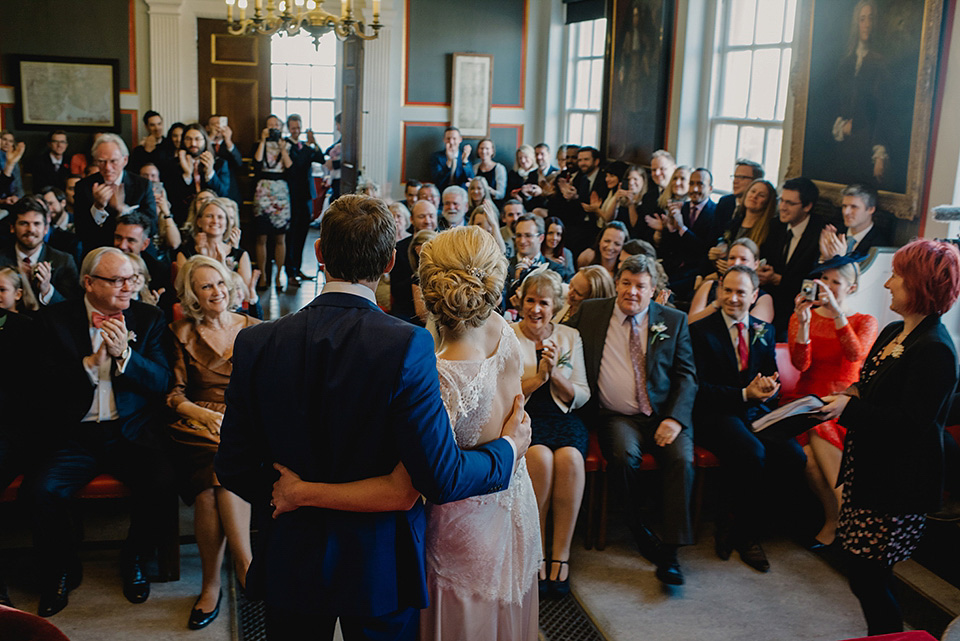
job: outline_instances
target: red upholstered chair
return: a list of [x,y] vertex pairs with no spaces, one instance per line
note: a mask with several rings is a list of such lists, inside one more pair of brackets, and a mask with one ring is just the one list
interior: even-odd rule
[[801,372],[794,367],[790,358],[788,343],[776,343],[776,359],[779,376],[779,380],[781,384],[780,399],[789,401],[795,399],[795,391]]
[[69,641],[68,637],[63,634],[56,626],[41,617],[16,609],[0,605],[0,629],[3,641]]
[[[171,495],[170,503],[162,507],[167,514],[164,520],[164,531],[160,537],[162,542],[159,547],[158,558],[159,581],[175,581],[180,579],[179,501],[176,495]],[[107,474],[101,474],[96,477],[82,490],[77,494],[77,498],[86,500],[103,499],[119,499],[131,496],[131,491],[117,479]],[[17,476],[11,484],[0,493],[0,503],[15,501],[23,480],[23,476]]]

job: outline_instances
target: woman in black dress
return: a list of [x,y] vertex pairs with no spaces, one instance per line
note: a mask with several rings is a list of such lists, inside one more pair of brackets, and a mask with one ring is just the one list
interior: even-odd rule
[[849,579],[852,591],[860,601],[871,636],[901,631],[903,624],[900,609],[892,592],[893,564],[911,557],[923,532],[927,513],[939,510],[943,483],[943,431],[957,377],[957,358],[952,339],[939,318],[951,308],[960,293],[960,251],[951,244],[921,238],[895,252],[892,275],[884,286],[892,293],[891,309],[904,317],[881,331],[863,366],[859,381],[840,395],[825,398],[824,416],[848,428],[839,481],[844,487],[837,534],[849,561]]
[[[522,319],[512,326],[519,340],[523,362],[522,388],[527,400],[525,407],[531,418],[532,438],[526,460],[538,503],[544,559],[552,559],[548,568],[544,563],[540,570],[540,594],[551,592],[561,595],[569,593],[569,559],[571,542],[583,493],[585,477],[584,462],[588,445],[588,434],[585,425],[572,411],[586,403],[590,395],[585,369],[581,337],[576,329],[554,323],[551,318],[562,303],[562,288],[560,276],[549,269],[530,274],[519,288]],[[553,510],[553,534],[550,547],[546,542],[547,514]]]

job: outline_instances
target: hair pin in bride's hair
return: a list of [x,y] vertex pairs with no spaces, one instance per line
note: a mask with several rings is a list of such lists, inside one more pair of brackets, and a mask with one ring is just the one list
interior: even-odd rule
[[467,266],[467,272],[477,279],[482,280],[486,279],[486,272],[479,268],[472,266]]

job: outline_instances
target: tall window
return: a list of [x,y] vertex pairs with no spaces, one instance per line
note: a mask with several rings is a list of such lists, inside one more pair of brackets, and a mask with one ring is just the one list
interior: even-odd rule
[[271,111],[285,121],[289,114],[296,113],[301,115],[304,130],[313,129],[318,146],[324,149],[334,143],[334,127],[337,53],[335,34],[329,33],[321,37],[317,50],[310,36],[300,35],[294,37],[274,35],[271,40]]
[[779,169],[797,0],[719,0],[718,9],[712,89],[710,97],[707,158],[709,167],[714,170],[716,189],[730,192],[735,159],[742,157],[756,161],[763,165],[768,177],[776,177]]
[[606,18],[574,23],[567,26],[568,38],[567,46],[568,56],[566,87],[564,139],[560,142],[598,147],[601,119],[604,57],[606,30]]

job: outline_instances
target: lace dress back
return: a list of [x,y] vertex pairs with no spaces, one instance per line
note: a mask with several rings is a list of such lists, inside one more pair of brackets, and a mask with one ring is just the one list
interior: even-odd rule
[[[521,459],[507,490],[443,505],[428,505],[426,551],[430,606],[421,615],[421,639],[455,638],[462,630],[470,630],[470,638],[479,640],[536,639],[538,602],[534,587],[540,559],[540,542],[538,508],[525,462]],[[516,335],[501,319],[490,319],[502,323],[499,345],[494,354],[481,361],[453,361],[437,359],[441,393],[459,448],[469,449],[489,439],[483,435],[498,436],[520,386],[521,357]]]

